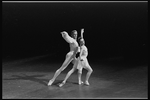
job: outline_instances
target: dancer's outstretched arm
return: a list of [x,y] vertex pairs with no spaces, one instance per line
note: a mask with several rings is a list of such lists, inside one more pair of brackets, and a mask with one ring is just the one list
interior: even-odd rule
[[73,40],[68,34],[66,31],[62,31],[64,32],[61,32],[62,36],[66,41],[66,42],[71,43],[73,42]]

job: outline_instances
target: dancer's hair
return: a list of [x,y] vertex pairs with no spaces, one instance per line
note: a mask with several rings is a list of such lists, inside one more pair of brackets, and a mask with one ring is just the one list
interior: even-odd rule
[[78,40],[79,44],[81,42],[79,41],[84,41],[84,45],[85,44],[85,40],[81,37],[79,37]]
[[71,33],[72,36],[75,32],[77,33],[76,29],[75,31],[74,29]]

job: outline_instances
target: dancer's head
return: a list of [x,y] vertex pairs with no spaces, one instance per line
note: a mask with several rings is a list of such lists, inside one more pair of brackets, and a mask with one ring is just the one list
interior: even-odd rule
[[77,31],[75,30],[74,29],[71,33],[72,38],[77,39]]
[[85,44],[85,40],[84,39],[80,37],[79,40],[80,46],[86,45]]

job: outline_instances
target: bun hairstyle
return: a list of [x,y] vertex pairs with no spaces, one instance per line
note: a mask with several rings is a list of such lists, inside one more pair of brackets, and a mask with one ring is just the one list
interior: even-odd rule
[[83,38],[81,37],[79,37],[78,40],[79,44],[81,42],[79,41],[84,41],[84,45],[85,43],[85,42]]
[[79,37],[78,40],[79,41],[83,38]]

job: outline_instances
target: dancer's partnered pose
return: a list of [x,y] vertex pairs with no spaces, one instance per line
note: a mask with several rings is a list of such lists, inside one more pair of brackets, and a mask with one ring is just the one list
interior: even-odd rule
[[71,61],[75,59],[75,56],[77,52],[79,52],[80,49],[79,48],[77,41],[76,42],[77,36],[77,31],[75,30],[73,30],[71,34],[73,36],[71,37],[69,36],[67,32],[63,31],[64,32],[61,32],[63,38],[69,43],[70,47],[70,52],[67,53],[66,58],[62,65],[55,73],[53,77],[49,82],[48,85],[52,85],[52,84],[60,73],[68,66]]
[[84,29],[81,29],[81,37],[79,41],[80,41],[80,55],[75,62],[74,66],[73,67],[67,74],[64,80],[59,86],[61,87],[65,84],[67,80],[73,72],[77,69],[78,69],[78,83],[79,85],[83,83],[81,79],[82,71],[83,67],[84,68],[87,70],[88,70],[85,81],[85,85],[90,85],[88,79],[89,81],[89,78],[91,74],[93,71],[88,62],[87,58],[88,54],[88,50],[86,46],[85,47],[85,42],[83,38],[83,35]]

